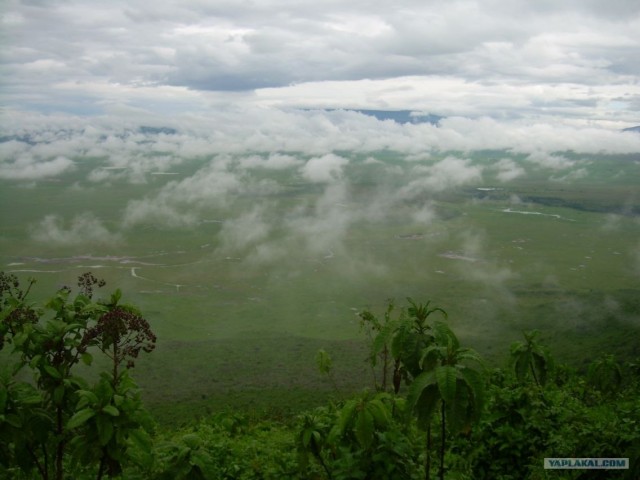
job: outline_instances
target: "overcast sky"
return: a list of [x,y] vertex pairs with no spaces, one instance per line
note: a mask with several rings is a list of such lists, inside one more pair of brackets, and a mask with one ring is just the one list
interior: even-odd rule
[[0,98],[3,125],[14,124],[23,112],[117,117],[147,113],[168,117],[185,114],[204,115],[214,109],[268,107],[408,109],[446,116],[491,117],[500,120],[562,118],[615,129],[640,124],[640,2],[636,0],[421,0],[417,1],[313,0],[109,0],[4,0],[0,6],[2,79]]

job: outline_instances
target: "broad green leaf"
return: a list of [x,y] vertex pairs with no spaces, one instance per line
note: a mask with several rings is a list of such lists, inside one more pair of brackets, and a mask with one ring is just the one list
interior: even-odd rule
[[67,425],[67,429],[73,429],[78,427],[84,424],[90,419],[95,416],[96,412],[93,409],[87,408],[79,411],[71,417]]
[[436,384],[427,386],[422,392],[416,403],[415,409],[418,415],[418,426],[421,428],[426,429],[430,423],[438,402],[442,399]]
[[355,430],[355,436],[361,446],[366,449],[372,444],[374,433],[374,422],[372,414],[367,409],[363,409],[358,415],[356,419]]
[[450,365],[443,365],[435,369],[435,375],[440,393],[445,402],[453,402],[456,396],[457,378],[457,369]]
[[482,374],[470,368],[463,368],[461,372],[473,398],[473,404],[475,412],[479,416],[484,406],[485,397],[484,394],[484,382]]
[[424,372],[417,376],[409,387],[409,391],[407,397],[407,401],[409,408],[413,409],[416,405],[424,389],[431,385],[433,385],[436,383],[435,374],[432,370],[427,372]]
[[356,400],[350,400],[345,404],[340,413],[340,416],[335,426],[337,429],[338,435],[341,436],[345,434],[353,420],[355,409],[356,411],[357,404]]
[[56,379],[61,379],[62,377],[60,373],[57,369],[52,366],[48,365],[45,365],[44,368],[47,374]]
[[119,411],[115,406],[111,405],[106,405],[108,406],[103,407],[102,411],[112,416],[119,416],[120,412]]
[[32,369],[37,367],[40,362],[41,358],[42,360],[42,355],[38,354],[33,357],[29,363],[29,365]]
[[42,399],[41,394],[32,385],[25,383],[21,383],[16,386],[16,388],[19,392],[20,398],[21,403],[28,405],[36,405],[41,403]]
[[436,339],[437,343],[444,346],[450,344],[453,349],[456,350],[460,348],[459,342],[454,332],[450,329],[448,325],[443,322],[438,321],[434,323],[434,330],[436,335]]
[[367,409],[372,415],[376,424],[382,426],[387,425],[390,420],[390,414],[385,403],[380,400],[381,399],[376,398],[367,404]]
[[433,344],[428,346],[422,350],[420,359],[419,363],[420,367],[424,370],[432,370],[438,362],[440,358],[446,355],[446,349],[435,344]]
[[86,352],[85,352],[81,355],[81,359],[84,364],[88,366],[90,366],[92,362],[93,358],[93,357],[90,353]]
[[516,377],[521,383],[526,379],[530,362],[530,356],[528,352],[518,352],[515,362],[515,369]]
[[456,396],[454,400],[446,403],[446,410],[447,426],[454,432],[467,430],[475,417],[472,396],[469,388],[465,381],[459,378],[458,383]]
[[83,325],[78,323],[74,323],[72,324],[66,325],[64,329],[64,332],[67,333],[73,330],[80,329],[84,326]]
[[149,435],[142,429],[136,429],[131,431],[128,438],[130,448],[127,450],[127,454],[135,461],[144,468],[149,469],[153,466],[153,457],[152,453],[153,447],[152,441]]
[[547,379],[548,367],[546,359],[543,355],[536,353],[533,354],[533,367],[535,371],[538,376],[538,379],[541,385],[545,385]]
[[82,390],[77,393],[80,397],[80,400],[79,400],[76,408],[83,408],[89,405],[93,405],[98,403],[98,398],[93,392],[86,390]]
[[96,418],[96,425],[98,430],[98,434],[99,440],[101,446],[105,446],[111,439],[113,435],[113,425],[109,417],[102,415],[98,415]]

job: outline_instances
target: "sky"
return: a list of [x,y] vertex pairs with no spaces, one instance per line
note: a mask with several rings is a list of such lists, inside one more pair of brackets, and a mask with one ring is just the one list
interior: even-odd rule
[[219,111],[241,112],[245,121],[262,121],[276,110],[350,108],[413,111],[475,120],[486,118],[511,124],[562,124],[618,130],[640,124],[640,3],[636,0],[422,0],[418,1],[204,0],[155,1],[139,0],[5,0],[0,7],[1,39],[0,124],[4,132],[49,123],[141,121],[155,119],[156,124],[218,120]]

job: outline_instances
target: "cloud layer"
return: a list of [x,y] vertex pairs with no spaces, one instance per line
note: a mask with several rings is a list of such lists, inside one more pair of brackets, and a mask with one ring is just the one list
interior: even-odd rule
[[447,116],[490,116],[496,118],[522,118],[560,116],[625,127],[637,121],[639,102],[640,5],[634,0],[599,1],[531,2],[520,0],[402,2],[327,2],[266,0],[257,3],[181,1],[162,2],[151,9],[143,0],[103,2],[92,0],[81,2],[10,0],[0,9],[0,22],[6,39],[0,59],[3,69],[2,103],[13,109],[91,115],[106,113],[121,117],[146,111],[167,117],[180,113],[200,113],[226,105],[276,105],[280,107],[347,107],[420,110]]

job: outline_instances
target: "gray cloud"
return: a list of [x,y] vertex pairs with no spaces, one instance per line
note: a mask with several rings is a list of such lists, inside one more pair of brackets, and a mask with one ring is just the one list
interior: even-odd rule
[[[169,1],[150,9],[142,0],[105,2],[54,2],[38,3],[16,0],[5,4],[0,12],[0,21],[6,39],[0,59],[4,73],[2,101],[13,108],[94,115],[101,112],[150,111],[164,116],[177,112],[200,112],[221,104],[255,103],[261,90],[272,89],[268,96],[287,106],[309,106],[309,97],[289,95],[293,86],[305,86],[324,96],[316,105],[404,108],[423,97],[419,108],[441,114],[505,117],[568,115],[631,122],[632,100],[622,107],[610,102],[624,94],[638,97],[640,9],[633,0],[549,2],[460,0],[447,2],[317,2],[305,1],[293,3],[272,0],[256,3],[227,2]],[[405,78],[441,79],[430,83],[431,95],[424,96],[425,91],[401,88]],[[364,95],[345,99],[330,84],[354,84]],[[370,89],[371,83],[382,82],[382,89]]]

